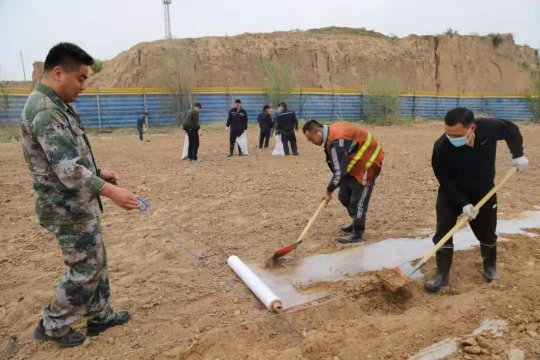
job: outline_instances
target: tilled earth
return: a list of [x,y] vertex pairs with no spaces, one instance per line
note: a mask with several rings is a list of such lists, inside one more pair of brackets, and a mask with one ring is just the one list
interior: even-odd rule
[[[330,297],[274,315],[267,311],[226,266],[226,256],[236,254],[247,262],[263,263],[273,251],[296,238],[317,206],[330,175],[321,149],[311,145],[299,134],[300,157],[272,157],[269,150],[254,149],[258,130],[250,129],[250,156],[226,158],[228,134],[208,129],[201,138],[200,163],[193,164],[180,160],[182,134],[152,135],[149,142],[140,142],[135,135],[103,135],[90,138],[100,167],[114,169],[120,176],[120,184],[149,199],[153,209],[146,216],[136,212],[125,212],[106,199],[102,220],[108,253],[114,308],[130,310],[134,319],[126,326],[111,329],[81,347],[60,350],[55,344],[34,341],[31,334],[40,317],[41,308],[51,299],[58,278],[65,268],[55,238],[37,224],[34,212],[34,196],[19,142],[0,144],[0,203],[2,207],[0,221],[0,357],[18,359],[126,358],[134,359],[404,359],[445,338],[466,336],[487,319],[504,319],[510,323],[501,337],[477,336],[463,344],[450,359],[505,359],[507,350],[521,349],[528,359],[540,359],[540,239],[513,235],[500,244],[499,281],[487,285],[482,279],[479,249],[456,254],[449,287],[436,296],[422,292],[422,280],[413,286],[410,299],[396,297],[384,290],[376,273],[358,275],[335,283],[314,284],[315,288],[332,292]],[[384,146],[386,158],[370,205],[366,243],[388,238],[419,236],[435,226],[434,208],[437,184],[429,164],[433,143],[443,130],[441,122],[402,127],[368,127]],[[499,194],[499,218],[509,219],[540,204],[540,126],[524,124],[520,127],[525,139],[525,152],[532,164],[526,172],[516,175]],[[346,211],[335,198],[323,211],[307,239],[291,256],[298,259],[314,254],[338,251],[345,247],[335,242],[341,224],[347,221]],[[499,176],[510,167],[511,158],[505,144],[501,142],[497,162]],[[189,248],[200,260],[183,250],[175,241]],[[83,320],[76,327],[84,330]]]

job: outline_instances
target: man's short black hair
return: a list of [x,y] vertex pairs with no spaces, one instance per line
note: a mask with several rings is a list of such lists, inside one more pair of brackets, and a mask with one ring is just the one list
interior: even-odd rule
[[143,110],[143,115],[144,115],[148,116],[148,112],[144,111]]
[[457,107],[447,112],[445,119],[445,124],[449,126],[453,126],[460,123],[465,127],[469,127],[474,121],[474,115],[472,111],[466,108],[462,107]]
[[200,109],[202,109],[202,108],[201,104],[197,102],[198,103],[196,103],[192,106],[197,107]]
[[279,105],[280,106],[286,109],[287,109],[287,104],[284,102],[280,102]]
[[241,104],[241,100],[240,99],[236,99],[235,102],[236,103],[237,103]]
[[94,63],[94,59],[80,47],[72,43],[62,42],[51,48],[45,60],[44,67],[44,71],[51,71],[55,66],[60,66],[67,71],[78,69],[83,64],[90,66]]
[[266,105],[263,106],[263,111],[265,111],[271,108],[270,107],[267,103]]
[[313,119],[311,119],[304,124],[302,129],[303,133],[306,133],[308,131],[313,132],[319,129],[322,129],[323,125],[317,121]]

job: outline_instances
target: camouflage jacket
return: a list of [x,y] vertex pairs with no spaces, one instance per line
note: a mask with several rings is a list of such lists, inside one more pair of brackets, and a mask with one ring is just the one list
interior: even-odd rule
[[42,84],[38,84],[27,100],[22,115],[22,142],[24,157],[28,165],[37,197],[36,202],[36,212],[41,225],[57,225],[79,223],[85,222],[99,216],[102,210],[99,194],[106,182],[97,176],[97,167],[90,146],[79,117],[71,106],[62,101],[58,95],[51,89]]

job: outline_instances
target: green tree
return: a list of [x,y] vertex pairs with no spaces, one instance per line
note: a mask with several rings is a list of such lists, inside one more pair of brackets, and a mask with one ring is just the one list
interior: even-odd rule
[[168,111],[175,115],[177,125],[180,126],[182,123],[185,115],[191,108],[191,100],[190,102],[192,88],[196,85],[196,75],[194,69],[194,61],[192,56],[183,48],[179,48],[175,40],[168,40],[169,44],[165,56],[168,59],[160,66],[160,85],[165,87],[169,90]]
[[445,31],[444,35],[449,36],[455,36],[459,35],[459,32],[456,30],[451,29],[453,28],[448,28],[446,32]]
[[103,65],[102,61],[98,59],[94,59],[94,63],[91,65],[91,69],[94,74],[98,73],[103,69]]
[[276,107],[279,102],[284,101],[292,95],[293,81],[292,71],[290,65],[281,61],[267,61],[262,64],[262,68],[265,78],[265,84],[268,100]]
[[529,92],[526,93],[524,98],[528,106],[532,113],[534,118],[534,122],[540,123],[540,80],[536,80],[532,85]]
[[401,91],[401,86],[396,80],[385,74],[379,74],[370,80],[366,87],[366,98],[364,102],[364,114],[365,112],[367,122],[383,125],[389,125],[402,122],[397,116],[397,112],[401,104],[401,99],[400,95]]

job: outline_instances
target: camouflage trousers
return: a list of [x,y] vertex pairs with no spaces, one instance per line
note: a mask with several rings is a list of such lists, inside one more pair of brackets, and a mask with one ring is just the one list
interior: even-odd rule
[[63,256],[64,262],[69,269],[60,277],[54,300],[43,308],[43,322],[46,332],[49,336],[61,336],[68,332],[70,325],[77,321],[83,316],[87,317],[93,322],[107,322],[114,314],[110,305],[110,293],[107,263],[105,246],[102,240],[102,234],[99,217],[84,223],[76,224],[47,226],[47,229],[53,232],[58,240]]

